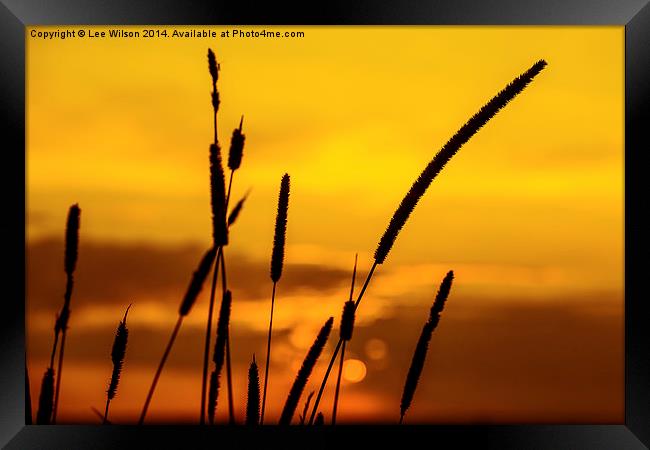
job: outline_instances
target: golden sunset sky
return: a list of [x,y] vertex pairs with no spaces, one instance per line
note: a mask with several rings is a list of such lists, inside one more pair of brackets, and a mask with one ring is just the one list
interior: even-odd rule
[[[90,407],[103,410],[113,334],[127,304],[134,303],[129,316],[130,340],[123,377],[110,413],[115,423],[135,422],[192,271],[211,242],[208,148],[213,134],[206,52],[211,46],[220,64],[219,139],[225,152],[242,113],[246,138],[242,167],[234,177],[232,200],[251,192],[225,251],[234,298],[232,322],[236,407],[243,415],[246,369],[253,353],[263,362],[271,285],[268,274],[279,183],[285,171],[292,176],[284,276],[278,285],[268,418],[276,419],[301,360],[326,318],[335,315],[334,335],[304,395],[316,388],[337,336],[340,311],[347,294],[354,255],[358,252],[361,275],[369,270],[374,249],[393,212],[417,175],[453,133],[499,90],[541,58],[549,63],[531,84],[458,152],[421,200],[361,303],[339,410],[339,422],[395,422],[399,417],[399,400],[410,357],[440,281],[453,268],[456,280],[430,348],[425,371],[406,421],[431,423],[516,422],[622,422],[623,414],[624,27],[335,27],[269,27],[265,30],[304,31],[304,38],[238,38],[40,39],[27,36],[27,328],[32,397],[35,401],[51,345],[54,315],[61,306],[64,287],[63,238],[67,209],[77,201],[82,209],[80,251],[62,386],[60,421],[97,423]],[[208,296],[203,295],[186,321],[150,408],[151,421],[198,421],[202,348]],[[326,394],[322,411],[331,416],[331,395]],[[233,27],[211,27],[219,32]]]

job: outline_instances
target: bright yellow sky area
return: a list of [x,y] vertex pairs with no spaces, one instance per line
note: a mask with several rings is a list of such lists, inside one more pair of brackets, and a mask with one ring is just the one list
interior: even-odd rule
[[246,148],[242,170],[235,175],[234,199],[253,189],[233,237],[233,247],[258,258],[269,258],[279,179],[286,170],[293,177],[288,237],[289,255],[301,260],[320,257],[291,247],[317,247],[319,251],[372,252],[393,211],[415,177],[443,143],[490,97],[540,57],[550,64],[527,89],[484,128],[455,157],[426,194],[396,244],[388,262],[462,262],[579,268],[586,284],[620,285],[622,278],[623,214],[623,27],[278,27],[266,29],[305,31],[305,38],[253,39],[28,39],[28,143],[27,156],[28,236],[60,235],[68,205],[78,201],[83,208],[83,236],[112,240],[152,240],[159,243],[210,242],[208,150],[212,129],[206,49],[213,46],[220,62],[220,140],[225,148],[241,114],[245,115]]
[[[211,242],[208,149],[213,132],[206,50],[213,47],[220,65],[219,139],[225,152],[242,113],[246,138],[242,167],[235,175],[232,198],[237,201],[250,188],[251,194],[232,232],[229,251],[266,264],[270,259],[278,189],[283,173],[291,176],[286,262],[350,269],[357,251],[361,271],[367,271],[378,241],[396,207],[425,165],[466,120],[510,81],[541,58],[549,63],[527,88],[460,149],[420,201],[373,284],[360,321],[400,316],[400,304],[413,306],[412,295],[427,309],[436,282],[451,268],[458,274],[452,295],[459,295],[449,316],[481,318],[479,307],[496,308],[494,299],[562,308],[573,301],[589,308],[604,299],[610,309],[602,319],[613,326],[622,344],[624,168],[624,27],[304,27],[266,27],[270,30],[305,32],[304,38],[238,38],[40,39],[27,37],[27,230],[29,243],[51,236],[62,238],[68,206],[78,201],[82,209],[81,242],[146,243],[162,248],[195,243],[206,249]],[[299,364],[305,347],[328,315],[340,314],[341,291],[282,293],[282,300],[273,324],[302,343],[293,365]],[[160,297],[136,297],[132,325],[155,325],[167,331],[175,319],[176,309],[161,306]],[[268,297],[243,299],[233,311],[233,326],[265,333]],[[87,300],[75,313],[75,329],[116,325],[114,308]],[[381,391],[367,393],[366,408],[348,412],[389,418],[392,409],[377,399]],[[32,314],[34,328],[50,334],[53,309]],[[568,326],[557,341],[575,343],[590,335]],[[185,325],[199,333],[205,320],[204,302]],[[539,399],[549,398],[544,383],[555,377],[535,368],[530,370],[540,375]],[[617,396],[622,382],[622,362],[609,391]],[[237,362],[243,375],[250,355],[243,355]],[[591,362],[575,366],[576,379]],[[583,394],[590,400],[603,386]],[[422,414],[436,414],[436,402]],[[127,407],[132,415],[140,399]],[[86,403],[85,393],[79,398],[79,409]],[[138,376],[149,379],[149,367]],[[211,27],[219,33],[232,27]],[[287,382],[294,368],[287,366]],[[584,402],[585,411],[597,410]]]

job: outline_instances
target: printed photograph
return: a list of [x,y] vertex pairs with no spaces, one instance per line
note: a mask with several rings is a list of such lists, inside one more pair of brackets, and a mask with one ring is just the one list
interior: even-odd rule
[[183,26],[42,26],[26,28],[26,423],[38,424],[259,426],[264,425],[327,426],[354,424],[417,425],[454,424],[623,423],[624,407],[624,28],[620,26]]

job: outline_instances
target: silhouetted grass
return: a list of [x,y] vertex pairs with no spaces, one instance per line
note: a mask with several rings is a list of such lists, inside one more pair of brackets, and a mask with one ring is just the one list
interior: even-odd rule
[[248,391],[246,413],[246,425],[258,425],[260,417],[260,389],[258,368],[255,360],[255,356],[253,354],[253,359],[249,368],[248,377]]
[[61,342],[59,350],[59,355],[57,367],[53,408],[52,413],[52,423],[56,423],[64,355],[65,345],[70,314],[70,306],[73,284],[73,276],[76,266],[78,255],[80,216],[81,211],[77,203],[69,208],[66,227],[65,245],[64,270],[66,274],[66,290],[64,296],[64,304],[55,324],[55,340],[51,357],[50,368],[53,368],[53,360],[56,349],[59,332],[61,335]]
[[[222,256],[222,247],[219,247],[216,257],[211,287],[206,328],[202,374],[201,404],[200,417],[200,423],[202,426],[205,422],[206,406],[206,394],[208,397],[214,393],[207,392],[208,363],[210,348],[212,328],[212,323],[216,289],[216,285],[219,267]],[[213,385],[212,376],[211,377],[211,386]]]
[[[387,228],[379,241],[374,257],[374,261],[363,285],[356,302],[356,308],[361,301],[377,266],[383,263],[388,255],[400,231],[405,224],[411,213],[433,180],[460,148],[494,116],[523,90],[547,64],[545,60],[539,60],[525,72],[509,83],[464,124],[445,144],[429,163],[418,177],[394,213]],[[312,424],[331,369],[343,342],[340,338],[338,343],[332,355],[329,365],[315,401],[310,420]]]
[[441,284],[430,312],[429,318],[424,326],[415,349],[405,383],[401,400],[400,409],[400,425],[403,421],[404,415],[410,406],[421,374],[423,369],[430,339],[438,323],[446,300],[449,294],[454,276],[453,271],[449,271],[443,280]]
[[[228,187],[226,197],[224,211],[227,211],[229,203],[235,171],[240,167],[244,148],[245,137],[242,133],[243,121],[243,115],[240,121],[239,128],[234,131],[231,139],[231,143],[229,155],[229,162],[230,174]],[[232,379],[230,339],[229,329],[228,328],[226,340],[226,366],[228,395],[229,421],[230,425],[235,423],[234,408],[233,402],[234,396]],[[224,250],[221,246],[221,257],[222,287],[224,294],[227,289],[227,282]],[[229,216],[226,223],[227,228],[234,222],[243,205],[243,199],[233,210],[234,215]]]
[[196,300],[204,282],[210,271],[215,255],[215,248],[213,247],[206,252],[201,260],[197,270],[194,272],[188,288],[179,309],[179,314],[168,344],[164,352],[147,395],[139,421],[140,425],[144,423],[145,417],[159,378],[181,326],[183,319],[190,311]]
[[110,420],[106,420],[104,423],[104,414],[103,414],[96,408],[92,406],[90,408],[93,413],[94,414],[99,418],[100,422],[100,423],[108,425],[112,424]]
[[375,251],[375,260],[377,264],[382,264],[390,251],[399,232],[406,222],[411,213],[434,179],[446,164],[467,141],[531,82],[536,75],[546,66],[546,61],[540,60],[529,69],[511,82],[487,103],[462,126],[442,148],[431,161],[416,180],[396,210],[390,222]]
[[249,194],[247,192],[235,205],[229,214],[227,223],[229,227],[233,225],[237,219],[240,213]]
[[290,179],[289,175],[285,173],[282,177],[278,201],[273,247],[271,262],[271,278],[274,283],[278,282],[282,274],[285,249],[286,233],[290,186]]
[[[201,404],[201,423],[204,423],[206,395],[209,422],[214,424],[220,381],[220,374],[225,363],[227,368],[230,422],[234,423],[229,326],[232,298],[227,283],[224,248],[229,240],[229,226],[233,224],[241,211],[248,194],[227,214],[234,173],[241,166],[245,141],[242,116],[238,127],[232,133],[228,163],[231,172],[227,190],[217,130],[217,116],[220,100],[217,84],[220,67],[212,50],[208,48],[208,67],[212,82],[212,102],[214,117],[214,141],[210,146],[210,181],[213,247],[206,252],[193,276],[179,308],[178,318],[155,374],[138,423],[143,423],[158,381],[185,316],[189,314],[214,263],[213,281],[207,323]],[[342,314],[339,340],[328,366],[313,406],[309,424],[324,425],[324,415],[317,409],[334,362],[340,349],[341,353],[331,423],[336,424],[337,410],[346,345],[352,337],[356,312],[377,266],[384,263],[404,225],[434,179],[463,145],[527,86],[547,64],[541,60],[511,82],[469,119],[446,143],[422,171],[396,209],[375,250],[373,263],[356,301],[353,300],[357,263],[356,256],[349,301],[345,302]],[[36,420],[38,424],[56,423],[66,334],[68,327],[74,273],[78,256],[80,213],[79,205],[72,205],[68,214],[64,263],[66,286],[63,306],[55,321],[55,336],[49,365],[43,377]],[[254,355],[248,371],[248,393],[246,407],[246,425],[263,424],[271,356],[271,344],[276,286],[282,275],[284,259],[290,184],[289,174],[284,173],[279,192],[270,274],[273,283],[263,392],[260,408],[260,384],[258,367]],[[406,379],[400,405],[400,424],[411,404],[425,363],[429,343],[451,288],[454,274],[450,270],[441,284],[415,349]],[[333,321],[331,316],[322,328],[306,356],[290,390],[279,420],[279,425],[290,425],[305,387],[331,332]],[[108,423],[109,404],[116,395],[125,356],[128,337],[127,321],[128,307],[117,330],[111,353],[113,369],[108,388],[103,423]],[[210,375],[209,392],[206,393],[208,358],[215,291],[220,266],[223,292],[213,357],[215,367]],[[314,392],[310,392],[299,422],[304,425]],[[25,376],[27,398],[29,394],[29,379],[26,369]],[[53,370],[57,349],[59,353],[57,372]],[[31,411],[26,411],[26,424],[31,422]]]
[[338,372],[333,406],[332,421],[332,425],[336,425],[337,410],[339,397],[341,379],[347,342],[351,340],[353,332],[355,317],[355,303],[352,299],[353,297],[358,257],[358,253],[355,257],[355,262],[353,270],[350,293],[349,300],[345,302],[341,317],[340,332],[340,338],[343,342],[341,351],[339,368]]
[[215,347],[213,355],[213,361],[218,369],[222,369],[225,359],[225,344],[227,339],[228,333],[231,309],[232,299],[231,291],[226,291],[223,297],[217,327],[217,331]]
[[75,270],[78,257],[79,234],[80,222],[80,209],[78,204],[70,206],[66,228],[66,236],[65,255],[64,262],[65,272],[68,276],[72,276]]
[[208,47],[208,67],[212,85],[213,126],[214,138],[209,152],[210,168],[210,185],[213,245],[218,248],[212,282],[206,325],[202,378],[200,424],[205,424],[206,392],[209,354],[210,348],[211,331],[214,306],[217,276],[219,269],[219,263],[222,256],[221,251],[221,243],[228,238],[225,220],[227,209],[225,203],[225,178],[221,158],[217,129],[217,115],[220,102],[217,88],[218,74],[220,67],[212,50]]
[[283,267],[286,237],[286,232],[288,213],[288,208],[290,189],[290,177],[286,172],[282,178],[281,183],[278,200],[273,247],[271,261],[271,268],[270,273],[273,284],[268,336],[267,341],[267,347],[261,416],[260,424],[264,424],[264,419],[269,372],[269,368],[271,356],[271,348],[273,317],[276,286],[281,277]]
[[[48,368],[43,378],[39,400],[39,408],[37,412],[37,424],[44,424],[55,423],[59,396],[59,391],[61,380],[61,373],[63,365],[65,343],[70,315],[70,305],[74,280],[74,273],[78,257],[80,218],[81,211],[77,203],[69,208],[66,224],[65,235],[64,266],[64,271],[66,275],[66,286],[64,296],[64,303],[55,320],[54,333],[54,339]],[[59,355],[55,381],[54,363],[57,351]]]
[[333,323],[333,317],[330,317],[321,329],[315,341],[306,356],[291,388],[283,409],[281,415],[279,425],[290,425],[301,395],[303,390],[314,367],[328,339]]
[[36,422],[38,424],[50,424],[52,415],[54,396],[54,371],[50,366],[46,371],[43,377],[41,387],[39,399],[39,406],[37,411]]
[[315,392],[311,391],[308,396],[304,406],[302,414],[299,415],[300,423],[300,425],[304,425],[309,407],[312,398]]
[[[202,379],[200,423],[205,424],[206,385],[207,381],[208,361],[212,328],[212,321],[215,299],[216,284],[219,271],[219,265],[223,258],[223,246],[228,244],[228,226],[226,219],[227,208],[226,203],[225,180],[220,151],[216,136],[216,108],[215,111],[215,143],[211,144],[209,153],[210,167],[210,185],[211,201],[212,223],[213,243],[218,249],[215,260],[206,327]],[[210,62],[210,72],[216,71]],[[213,85],[216,79],[213,75]]]
[[130,304],[118,326],[112,348],[111,355],[111,359],[113,364],[113,368],[111,377],[107,391],[107,398],[103,420],[104,425],[108,422],[109,405],[111,401],[116,395],[117,390],[123,366],[128,340],[128,330],[126,322],[128,313],[131,306]]
[[[209,382],[208,399],[207,397],[208,405],[208,419],[211,424],[214,422],[214,418],[216,413],[217,393],[220,387],[220,380],[215,369],[210,374]],[[212,419],[209,418],[212,417]]]
[[216,85],[218,80],[218,75],[220,68],[215,56],[214,52],[210,49],[208,49],[208,66],[212,81],[212,92],[211,97],[213,109],[214,123],[214,143],[217,144],[218,143],[217,122],[217,115],[220,103],[219,93]]
[[219,317],[217,327],[216,340],[213,355],[213,360],[215,367],[211,374],[208,401],[208,419],[210,424],[214,423],[220,383],[220,374],[226,358],[226,345],[228,334],[232,299],[232,295],[230,291],[226,291],[222,299]]
[[340,338],[345,342],[350,341],[352,337],[355,318],[355,308],[353,300],[348,300],[344,305],[342,313],[341,323],[340,328]]
[[214,246],[206,252],[201,260],[197,269],[193,274],[189,286],[179,308],[179,316],[182,317],[188,315],[195,302],[210,271],[215,254]]
[[[205,424],[206,386],[207,382],[208,362],[211,334],[212,319],[214,308],[216,284],[220,261],[222,269],[222,287],[225,295],[227,287],[223,246],[228,244],[228,228],[236,219],[243,205],[243,199],[236,206],[230,216],[226,218],[234,174],[241,164],[245,137],[242,133],[243,121],[243,115],[240,121],[239,128],[234,131],[232,136],[228,163],[231,170],[227,192],[225,188],[225,177],[221,159],[221,153],[218,141],[217,122],[217,115],[220,102],[216,84],[220,67],[212,50],[208,48],[208,66],[212,81],[212,98],[214,118],[214,142],[210,149],[211,197],[212,202],[213,236],[214,244],[218,249],[213,276],[206,328],[202,377],[200,423]],[[226,341],[228,395],[229,401],[230,422],[234,424],[232,381],[230,358],[230,340],[227,336]]]
[[211,201],[213,233],[213,240],[215,247],[223,246],[228,244],[228,231],[226,219],[226,201],[225,178],[221,160],[220,150],[217,144],[210,144],[210,161]]
[[241,164],[245,139],[245,135],[242,134],[243,120],[243,115],[240,120],[239,127],[234,130],[232,134],[229,154],[228,167],[233,171],[237,170]]

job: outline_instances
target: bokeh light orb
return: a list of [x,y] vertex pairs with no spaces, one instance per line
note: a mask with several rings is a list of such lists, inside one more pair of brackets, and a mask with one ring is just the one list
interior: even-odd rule
[[367,369],[365,363],[360,360],[356,359],[348,359],[344,361],[343,370],[343,378],[347,381],[352,383],[356,383],[361,382],[365,378],[367,373]]
[[365,352],[369,359],[376,361],[380,361],[386,358],[387,354],[387,346],[385,342],[380,339],[374,338],[367,341],[365,345]]

